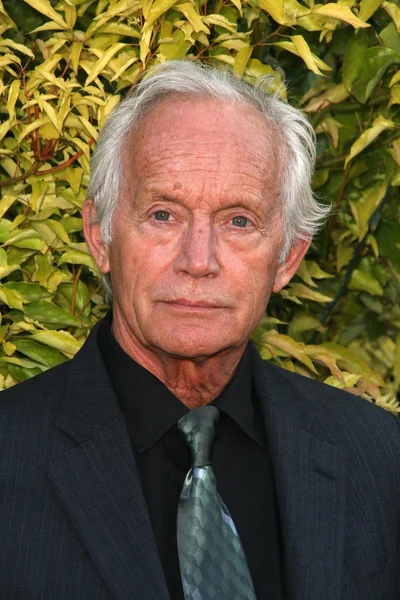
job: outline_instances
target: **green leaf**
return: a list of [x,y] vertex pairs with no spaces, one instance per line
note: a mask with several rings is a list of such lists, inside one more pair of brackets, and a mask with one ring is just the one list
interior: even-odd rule
[[377,280],[369,274],[364,272],[359,269],[355,269],[352,273],[350,281],[348,285],[349,289],[355,290],[359,290],[370,293],[372,295],[383,296],[383,290],[381,286]]
[[14,246],[18,248],[25,249],[44,251],[45,249],[45,244],[40,238],[37,232],[31,229],[20,231],[8,239],[3,245],[5,247],[10,246]]
[[26,368],[18,365],[13,364],[9,364],[8,369],[12,376],[18,381],[22,382],[27,380],[41,373],[43,369],[39,367]]
[[70,215],[65,215],[62,220],[61,222],[64,228],[67,233],[71,233],[81,231],[83,227],[81,218],[74,217],[68,216]]
[[350,39],[347,45],[343,65],[343,81],[348,91],[350,92],[354,81],[359,77],[364,60],[367,48],[368,48],[368,33],[363,29],[359,29]]
[[30,318],[44,324],[55,326],[56,329],[68,326],[73,326],[78,327],[81,325],[81,321],[75,317],[68,311],[44,300],[37,300],[25,305],[24,310],[26,315]]
[[[89,304],[90,300],[90,294],[87,286],[80,279],[75,292],[75,305],[77,313],[81,313]],[[72,300],[72,295],[74,292],[74,287],[73,283],[61,283],[57,291],[64,296],[70,307]]]
[[36,362],[47,367],[52,367],[62,363],[65,359],[56,349],[48,347],[28,338],[23,338],[13,337],[13,344],[15,344],[17,351],[27,356]]
[[7,241],[10,236],[10,232],[11,222],[7,219],[0,219],[0,244],[1,244]]
[[389,66],[395,63],[400,63],[400,53],[388,48],[376,46],[366,49],[365,56],[360,75],[353,85],[351,92],[360,103],[366,103],[369,98]]
[[51,262],[51,257],[48,253],[44,255],[36,255],[34,259],[35,263],[35,269],[33,275],[33,280],[38,281],[41,286],[45,288],[47,287],[47,281],[53,270]]
[[379,247],[380,255],[387,258],[392,261],[395,266],[400,270],[400,251],[396,244],[400,244],[400,223],[396,222],[386,223],[388,222],[381,222],[375,234]]
[[299,339],[302,333],[315,330],[320,327],[320,322],[316,318],[306,314],[302,314],[295,317],[291,322],[289,326],[288,331],[289,336],[295,339]]
[[390,48],[400,53],[400,37],[396,27],[392,21],[391,23],[382,30],[379,34],[380,39],[385,47]]
[[61,265],[67,263],[73,264],[84,265],[88,267],[94,274],[99,274],[97,266],[93,258],[89,255],[83,252],[75,250],[68,250],[63,253],[60,259],[58,264]]
[[37,284],[19,281],[18,282],[10,281],[4,284],[5,288],[17,291],[22,296],[28,301],[38,300],[50,295],[44,288]]

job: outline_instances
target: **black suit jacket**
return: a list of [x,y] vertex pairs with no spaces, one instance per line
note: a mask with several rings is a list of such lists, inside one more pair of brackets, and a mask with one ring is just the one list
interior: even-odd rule
[[[0,600],[168,600],[168,594],[145,504],[126,426],[97,345],[95,329],[75,359],[0,394]],[[285,568],[291,600],[399,600],[400,434],[397,419],[367,402],[330,387],[287,372],[263,362],[253,348],[252,357],[255,383],[270,445],[278,497],[285,553]]]

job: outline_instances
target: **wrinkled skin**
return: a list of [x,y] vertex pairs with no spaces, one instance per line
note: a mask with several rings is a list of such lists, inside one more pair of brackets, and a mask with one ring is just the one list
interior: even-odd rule
[[252,331],[262,317],[272,291],[277,292],[290,281],[310,243],[302,240],[294,244],[285,264],[279,264],[283,235],[279,191],[283,164],[279,146],[279,138],[253,108],[206,100],[169,98],[156,107],[129,137],[123,152],[125,183],[113,221],[113,242],[109,247],[101,242],[99,226],[93,223],[94,208],[90,200],[85,203],[84,218],[86,239],[101,272],[111,274],[114,296],[114,335],[126,352],[158,377],[188,406],[193,407],[210,402],[225,386],[232,376]]

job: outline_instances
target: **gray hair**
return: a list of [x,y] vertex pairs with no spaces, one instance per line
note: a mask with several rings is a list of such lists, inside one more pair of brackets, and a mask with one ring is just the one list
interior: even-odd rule
[[[281,186],[282,212],[284,239],[280,257],[281,263],[285,260],[293,243],[298,239],[309,239],[318,232],[330,210],[329,206],[320,204],[313,196],[311,185],[316,159],[315,134],[310,123],[303,113],[280,99],[275,79],[269,76],[260,78],[254,86],[237,77],[233,72],[227,69],[217,69],[200,63],[187,60],[175,60],[161,64],[147,72],[145,76],[129,95],[115,108],[102,129],[91,161],[92,173],[87,195],[95,204],[96,220],[100,225],[102,239],[105,244],[112,243],[112,221],[123,183],[122,152],[126,138],[148,113],[168,96],[206,98],[213,98],[224,102],[246,104],[253,107],[266,118],[270,126],[278,130],[283,152],[283,178]],[[105,291],[111,292],[109,279],[105,278]]]

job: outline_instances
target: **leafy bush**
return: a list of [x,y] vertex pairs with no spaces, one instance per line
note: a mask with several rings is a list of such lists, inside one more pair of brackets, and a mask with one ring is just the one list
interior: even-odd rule
[[399,109],[400,99],[400,7],[394,2],[375,0],[343,0],[318,5],[312,0],[149,0],[42,0],[0,1],[0,185],[2,193],[0,204],[0,298],[2,317],[0,328],[0,387],[7,387],[74,356],[93,324],[106,310],[96,276],[97,270],[82,237],[81,208],[89,178],[89,158],[100,127],[112,109],[148,67],[162,61],[184,57],[230,68],[250,82],[262,75],[271,74],[278,85],[287,80],[289,100],[309,113],[318,135],[318,164],[314,184],[317,193],[335,206],[332,216],[292,283],[271,301],[267,314],[253,336],[263,356],[287,368],[351,390],[395,412],[400,376],[400,234],[398,192],[400,169]]

